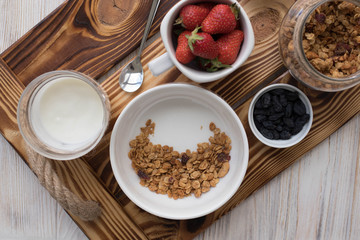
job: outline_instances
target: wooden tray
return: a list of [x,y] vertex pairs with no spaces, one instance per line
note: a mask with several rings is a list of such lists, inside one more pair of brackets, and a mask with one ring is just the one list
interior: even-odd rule
[[[166,52],[160,38],[145,49],[142,59],[145,73],[145,83],[139,91],[131,94],[121,91],[117,79],[121,68],[102,83],[111,101],[111,115],[110,126],[105,136],[94,151],[79,160],[71,161],[53,161],[53,167],[67,187],[84,199],[90,199],[100,202],[103,214],[94,222],[85,222],[69,213],[78,225],[90,239],[191,239],[258,189],[335,131],[360,111],[360,86],[337,93],[325,93],[312,90],[293,80],[282,65],[277,46],[278,32],[281,20],[293,2],[286,0],[276,0],[271,2],[271,7],[267,0],[244,0],[240,2],[249,15],[255,31],[256,45],[252,55],[242,67],[228,77],[218,81],[199,85],[222,97],[233,107],[243,123],[248,135],[250,150],[249,166],[244,181],[238,191],[223,207],[204,217],[186,221],[177,221],[159,218],[140,209],[125,196],[114,179],[109,160],[109,142],[111,131],[117,117],[128,102],[140,93],[155,86],[171,82],[184,82],[194,84],[175,68],[156,78],[152,76],[147,67],[148,61]],[[8,49],[0,55],[0,131],[26,161],[24,142],[19,132],[16,119],[17,103],[24,88],[35,77],[45,72],[58,69],[74,69],[85,73],[95,78],[99,77],[135,49],[139,44],[151,1],[133,0],[112,1],[108,0],[69,0],[63,4]],[[274,81],[287,82],[297,86],[304,91],[312,103],[314,114],[313,126],[307,137],[300,143],[293,147],[285,149],[275,149],[263,145],[252,135],[247,120],[247,110],[252,96],[260,89]],[[151,33],[157,32],[162,18],[177,0],[162,0]]]

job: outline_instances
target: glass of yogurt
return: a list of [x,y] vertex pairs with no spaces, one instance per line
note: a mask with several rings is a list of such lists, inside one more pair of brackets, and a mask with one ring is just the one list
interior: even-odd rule
[[46,73],[33,80],[25,89],[19,101],[17,113],[17,119],[20,131],[26,142],[38,153],[46,157],[57,160],[69,160],[77,158],[87,153],[96,146],[103,136],[107,128],[110,114],[110,104],[107,95],[97,83],[89,77],[79,72],[60,70]]

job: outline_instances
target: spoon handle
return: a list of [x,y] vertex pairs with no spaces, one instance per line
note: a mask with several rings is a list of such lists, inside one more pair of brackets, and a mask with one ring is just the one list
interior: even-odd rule
[[140,46],[138,54],[139,58],[140,57],[146,41],[151,27],[153,21],[156,14],[156,12],[160,2],[160,0],[153,0],[152,4],[148,18],[147,23],[145,28],[144,33]]

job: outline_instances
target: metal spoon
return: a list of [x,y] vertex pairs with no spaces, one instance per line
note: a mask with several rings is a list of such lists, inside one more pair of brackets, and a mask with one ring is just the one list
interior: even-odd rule
[[143,48],[148,36],[150,29],[158,7],[160,0],[153,0],[144,33],[140,46],[138,53],[135,59],[124,67],[120,74],[119,81],[120,86],[124,91],[129,92],[133,92],[139,89],[143,82],[143,70],[142,65],[140,59]]

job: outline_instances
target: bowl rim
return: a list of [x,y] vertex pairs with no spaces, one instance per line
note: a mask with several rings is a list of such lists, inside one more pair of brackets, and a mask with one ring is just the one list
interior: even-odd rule
[[[310,130],[312,125],[313,119],[313,111],[311,103],[307,96],[298,88],[292,85],[285,83],[273,83],[257,92],[257,93],[253,98],[250,104],[248,112],[248,120],[250,128],[252,132],[259,141],[268,146],[275,148],[285,148],[293,146],[297,144],[303,140],[306,136]],[[292,91],[296,91],[299,95],[299,97],[303,102],[310,117],[308,122],[304,125],[302,130],[298,134],[294,135],[288,140],[273,140],[265,138],[260,132],[255,125],[253,116],[253,112],[255,107],[255,104],[260,97],[267,92],[279,88],[283,88]]]
[[[187,77],[192,80],[196,82],[201,83],[211,82],[227,76],[233,72],[237,69],[247,60],[251,53],[254,47],[255,43],[255,38],[253,29],[251,23],[247,14],[238,1],[234,0],[183,0],[174,5],[168,12],[163,19],[160,26],[160,33],[163,43],[170,58],[176,67]],[[232,67],[219,70],[220,71],[212,72],[200,71],[189,67],[181,63],[176,59],[175,54],[175,49],[172,45],[172,41],[171,32],[168,31],[168,28],[172,26],[172,20],[175,20],[176,16],[180,10],[182,6],[201,2],[208,2],[231,3],[235,3],[239,7],[240,11],[240,19],[243,26],[246,26],[246,29],[242,29],[244,32],[244,40],[237,59],[233,65],[232,63]],[[240,52],[242,55],[240,58]]]
[[[249,159],[249,148],[247,136],[243,125],[240,119],[228,104],[221,98],[215,94],[207,90],[194,85],[182,83],[169,83],[152,88],[135,97],[124,109],[118,117],[113,128],[110,141],[110,160],[112,169],[116,180],[119,185],[128,198],[138,206],[148,212],[157,216],[169,219],[179,220],[192,219],[206,215],[216,210],[226,203],[236,192],[243,181],[246,173]],[[156,94],[160,91],[166,91],[171,88],[179,88],[183,91],[189,92],[189,88],[200,94],[205,94],[206,97],[212,97],[216,99],[227,108],[230,110],[232,115],[237,118],[236,123],[243,140],[242,142],[244,149],[240,156],[244,162],[240,164],[241,168],[236,173],[236,181],[232,188],[226,196],[219,200],[216,205],[213,205],[205,211],[188,214],[186,213],[180,216],[174,216],[169,210],[167,213],[163,212],[160,213],[154,210],[136,197],[122,180],[120,173],[116,168],[118,168],[116,161],[117,161],[115,154],[115,146],[116,140],[120,126],[120,123],[129,110],[134,106],[145,96],[151,94]],[[173,200],[176,201],[180,201],[184,199]],[[144,192],[149,190],[144,188]]]

